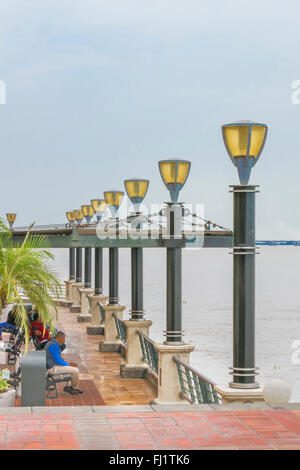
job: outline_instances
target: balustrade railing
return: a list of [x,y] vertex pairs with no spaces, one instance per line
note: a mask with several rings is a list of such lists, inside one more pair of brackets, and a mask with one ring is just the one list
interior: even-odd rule
[[113,314],[113,318],[114,316],[117,332],[117,336],[126,346],[127,342],[127,336],[126,327],[123,321],[114,313]]
[[155,344],[149,337],[139,330],[137,330],[137,334],[139,335],[139,338],[141,346],[143,361],[146,362],[156,375],[158,374],[158,352],[155,348]]
[[221,399],[216,391],[215,392],[214,386],[217,384],[211,380],[191,366],[185,362],[181,360],[181,358],[175,355],[173,358],[177,366],[178,374],[181,390],[182,397],[189,401],[190,403],[211,404],[221,404]]
[[105,317],[105,312],[103,306],[99,303],[98,302],[99,312],[100,310],[101,323],[104,323]]

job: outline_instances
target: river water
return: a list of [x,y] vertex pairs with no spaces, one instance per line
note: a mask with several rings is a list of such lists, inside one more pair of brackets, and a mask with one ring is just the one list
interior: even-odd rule
[[[274,247],[264,246],[259,249],[260,253],[256,258],[256,364],[260,369],[259,381],[263,384],[271,378],[281,378],[289,383],[292,389],[292,401],[300,401],[300,247],[284,246]],[[196,348],[191,357],[191,364],[218,383],[225,383],[229,382],[228,367],[232,365],[232,257],[229,253],[229,249],[215,248],[183,250],[183,328],[185,332],[185,341],[192,343]],[[149,336],[156,341],[163,341],[163,330],[165,330],[166,255],[164,249],[144,249],[144,308],[146,312],[146,318],[153,321]],[[130,305],[130,249],[120,249],[119,261],[120,265],[119,287],[120,304],[127,306],[125,318],[127,318]],[[54,266],[61,280],[68,279],[68,249],[56,249]],[[108,293],[108,250],[104,248],[104,293]],[[298,352],[292,346],[296,347],[295,341],[299,341]]]

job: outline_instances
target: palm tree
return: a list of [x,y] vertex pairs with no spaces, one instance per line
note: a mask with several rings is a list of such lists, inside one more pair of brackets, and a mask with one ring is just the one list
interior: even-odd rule
[[32,304],[37,308],[45,326],[47,324],[52,324],[52,315],[53,309],[57,316],[57,307],[55,301],[59,296],[61,292],[61,287],[56,275],[51,266],[51,262],[55,257],[47,250],[51,247],[48,239],[43,235],[30,235],[33,225],[30,226],[23,242],[18,244],[13,242],[11,230],[0,220],[0,315],[3,308],[9,304],[15,304],[14,309],[17,325],[24,329],[26,349],[29,341],[29,328],[28,315],[21,296],[27,297]]

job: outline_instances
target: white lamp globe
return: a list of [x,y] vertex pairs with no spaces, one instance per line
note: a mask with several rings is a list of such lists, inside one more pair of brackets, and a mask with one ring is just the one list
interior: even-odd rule
[[290,385],[286,382],[280,379],[272,379],[265,384],[263,391],[264,399],[266,403],[275,404],[287,404],[291,397],[291,389]]

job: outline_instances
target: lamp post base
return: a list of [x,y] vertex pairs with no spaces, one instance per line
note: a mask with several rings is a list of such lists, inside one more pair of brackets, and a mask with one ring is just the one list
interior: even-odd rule
[[233,403],[231,402],[248,403],[260,402],[264,401],[263,392],[263,387],[255,388],[232,388],[229,383],[225,385],[216,385],[214,388],[219,394],[222,398],[222,403]]
[[229,385],[230,388],[239,389],[255,389],[260,388],[260,384],[256,382],[255,383],[247,384],[230,382]]

